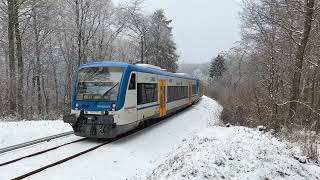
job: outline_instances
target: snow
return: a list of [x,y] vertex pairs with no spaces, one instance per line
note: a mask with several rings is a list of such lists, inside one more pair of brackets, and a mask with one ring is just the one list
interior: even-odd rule
[[232,127],[228,128],[220,127],[214,127],[205,130],[193,137],[170,154],[168,158],[151,171],[146,172],[147,175],[142,175],[143,179],[240,179],[316,179],[320,178],[320,167],[313,164],[302,164],[293,158],[294,151],[286,143],[278,141],[276,138],[267,133],[259,132],[261,131],[242,127]]
[[[98,179],[130,179],[134,180],[141,179],[255,179],[320,179],[320,167],[309,162],[305,164],[301,163],[293,157],[303,157],[298,148],[285,141],[280,141],[269,133],[255,129],[235,126],[225,127],[219,120],[222,108],[216,101],[204,96],[198,104],[178,114],[166,119],[161,122],[132,135],[104,146],[94,151],[57,166],[50,168],[28,178],[27,179]],[[49,162],[53,162],[80,151],[97,145],[97,141],[87,141],[77,144],[73,144],[34,158],[27,159],[7,167],[0,167],[0,172],[6,172],[4,176],[0,174],[0,179],[10,178],[38,168]],[[39,132],[42,128],[48,131],[59,128],[59,123],[51,125],[49,129],[45,126],[39,126]],[[6,154],[14,157],[18,152]],[[20,139],[23,134],[18,134],[16,138]],[[54,144],[62,143],[61,139]],[[69,141],[72,139],[65,139],[62,141]],[[0,157],[0,164],[4,157]],[[19,152],[21,154],[24,150]]]
[[9,122],[1,121],[0,124],[0,148],[2,148],[33,140],[41,138],[48,136],[57,134],[65,132],[72,131],[72,128],[67,124],[63,123],[63,121],[59,120],[55,121],[27,121],[13,122]]

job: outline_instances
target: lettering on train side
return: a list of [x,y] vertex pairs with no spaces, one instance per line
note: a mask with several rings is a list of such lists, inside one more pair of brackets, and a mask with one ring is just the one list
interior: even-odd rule
[[111,106],[109,105],[97,105],[98,108],[111,108]]

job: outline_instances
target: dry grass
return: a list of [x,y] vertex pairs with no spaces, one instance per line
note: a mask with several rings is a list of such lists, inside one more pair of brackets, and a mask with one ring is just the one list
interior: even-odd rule
[[[254,94],[249,86],[238,86],[237,88],[231,87],[227,87],[218,82],[216,82],[213,88],[208,88],[207,95],[215,99],[223,106],[223,110],[221,115],[221,119],[225,124],[229,123],[233,125],[238,125],[250,127],[256,127],[260,125],[266,126],[267,130],[271,130],[276,132],[279,138],[284,138],[294,143],[298,142],[298,145],[300,145],[302,154],[312,161],[319,163],[320,159],[320,137],[318,133],[312,127],[306,128],[306,126],[295,126],[295,130],[290,131],[285,127],[281,120],[286,115],[284,110],[276,116],[268,116],[268,109],[262,106],[259,113],[258,106]],[[307,131],[303,131],[303,129],[307,129]],[[279,107],[279,111],[281,110]]]

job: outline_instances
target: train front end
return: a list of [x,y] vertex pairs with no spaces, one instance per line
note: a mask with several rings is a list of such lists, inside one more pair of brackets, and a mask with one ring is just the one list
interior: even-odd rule
[[72,98],[72,107],[71,114],[64,116],[63,121],[71,125],[76,135],[84,137],[99,138],[112,138],[124,132],[127,129],[119,129],[116,122],[124,101],[127,83],[124,83],[124,75],[126,70],[126,66],[121,66],[110,63],[102,64],[94,64],[81,66],[79,70],[74,92]]

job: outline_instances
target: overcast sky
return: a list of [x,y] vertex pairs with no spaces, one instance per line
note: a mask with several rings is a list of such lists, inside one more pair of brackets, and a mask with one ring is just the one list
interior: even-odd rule
[[[145,0],[144,6],[146,13],[151,13],[158,9],[164,9],[165,13],[168,18],[173,20],[172,25],[175,42],[177,43],[178,53],[180,56],[180,63],[197,63],[210,61],[210,59],[222,51],[226,51],[233,46],[236,41],[240,39],[240,29],[239,31],[240,24],[238,14],[240,12],[241,8],[238,0]],[[127,0],[113,0],[116,5],[119,3],[129,1]]]

